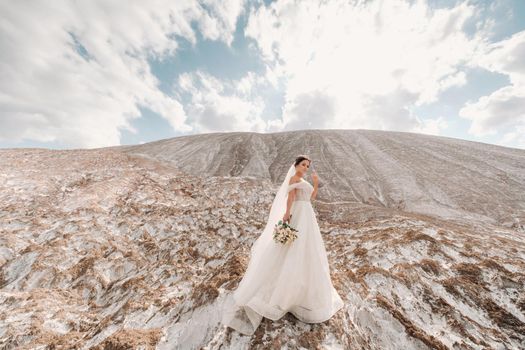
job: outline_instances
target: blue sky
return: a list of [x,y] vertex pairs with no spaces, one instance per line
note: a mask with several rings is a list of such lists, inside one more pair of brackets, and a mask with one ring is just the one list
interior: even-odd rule
[[0,3],[0,147],[89,148],[141,143],[188,134],[237,131],[269,132],[310,129],[367,129],[405,131],[440,135],[525,149],[525,2],[516,0],[478,1],[433,1],[429,0],[353,1],[197,1],[184,3],[159,0],[154,3],[136,1],[107,3],[102,1],[35,3],[25,1]]

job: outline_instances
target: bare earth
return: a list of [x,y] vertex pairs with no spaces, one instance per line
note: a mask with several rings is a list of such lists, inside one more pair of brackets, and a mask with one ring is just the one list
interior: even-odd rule
[[[86,150],[0,149],[0,349],[128,349],[234,349],[283,347],[293,349],[525,349],[525,151],[441,137],[403,133],[359,130],[312,131],[268,134],[239,133],[207,134],[169,139],[143,145]],[[312,157],[322,185],[315,206],[329,257],[332,281],[347,305],[330,320],[320,324],[303,324],[289,314],[277,322],[264,319],[254,337],[246,337],[220,325],[223,297],[237,286],[248,263],[250,246],[263,229],[276,187],[296,154],[306,153]]]

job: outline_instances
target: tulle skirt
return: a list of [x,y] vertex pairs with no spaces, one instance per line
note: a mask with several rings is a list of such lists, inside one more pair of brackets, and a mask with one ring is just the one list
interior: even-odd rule
[[301,321],[308,323],[319,323],[327,320],[343,307],[344,303],[331,282],[329,265],[325,248],[313,208],[310,201],[294,201],[290,210],[291,215],[290,224],[299,230],[297,240],[284,245],[273,241],[268,244],[258,246],[255,260],[253,251],[250,262],[238,287],[232,294],[228,296],[223,311],[223,323],[228,326],[244,334],[250,335],[254,333],[261,321],[263,316],[276,321],[289,312]]

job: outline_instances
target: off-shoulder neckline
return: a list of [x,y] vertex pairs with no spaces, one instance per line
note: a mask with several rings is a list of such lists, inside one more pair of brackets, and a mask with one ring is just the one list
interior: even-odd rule
[[294,182],[296,183],[289,184],[289,186],[300,183],[301,182],[308,182],[302,178],[301,179],[299,182]]

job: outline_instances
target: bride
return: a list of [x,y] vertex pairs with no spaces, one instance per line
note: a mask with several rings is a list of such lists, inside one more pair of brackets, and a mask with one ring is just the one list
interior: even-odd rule
[[[290,167],[274,199],[265,229],[252,246],[250,260],[244,275],[237,288],[230,297],[223,310],[223,324],[247,335],[253,334],[259,325],[263,316],[276,321],[289,312],[301,321],[308,323],[320,323],[329,319],[343,307],[343,301],[333,286],[331,280],[326,252],[314,211],[310,201],[317,195],[318,177],[315,171],[312,176],[314,187],[303,178],[310,166],[312,160],[301,154]],[[285,244],[278,243],[273,240],[273,228],[281,218],[298,230],[297,237],[293,242]]]

